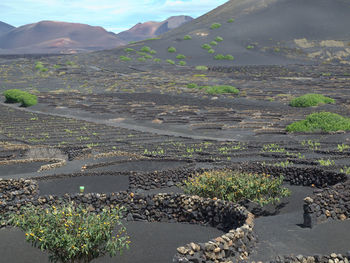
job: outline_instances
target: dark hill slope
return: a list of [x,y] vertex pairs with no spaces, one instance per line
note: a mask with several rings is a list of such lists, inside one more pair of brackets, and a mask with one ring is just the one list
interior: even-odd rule
[[[175,60],[177,52],[187,56],[186,62],[190,64],[278,64],[320,61],[336,61],[349,64],[350,58],[350,0],[232,0],[208,13],[182,26],[162,35],[162,39],[146,43],[157,51],[160,58]],[[222,37],[224,41],[211,45],[215,53],[210,54],[200,46],[208,44],[218,36]],[[235,61],[219,60],[213,59],[216,54],[230,54],[235,57]],[[177,49],[176,53],[170,54],[167,50],[168,46],[173,46]],[[222,27],[215,29],[210,28],[213,23],[220,23]],[[193,39],[187,40],[183,39],[185,35],[190,35]],[[233,17],[234,21],[227,22]]]
[[15,27],[6,23],[0,21],[0,35],[4,34],[10,31],[15,28]]

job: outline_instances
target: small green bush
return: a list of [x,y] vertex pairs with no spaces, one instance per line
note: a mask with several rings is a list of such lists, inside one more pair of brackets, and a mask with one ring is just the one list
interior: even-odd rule
[[232,55],[228,54],[225,56],[226,61],[227,60],[234,60],[234,57]]
[[178,59],[185,59],[186,57],[186,56],[182,54],[179,54],[175,57]]
[[36,63],[35,68],[35,69],[40,71],[43,72],[47,72],[48,70],[48,68],[45,68],[42,62],[41,63],[40,61]]
[[184,184],[183,189],[186,194],[196,195],[207,198],[216,198],[233,202],[237,202],[249,200],[257,203],[262,206],[271,203],[276,203],[280,201],[280,198],[285,197],[290,195],[290,191],[286,188],[282,186],[283,182],[283,176],[272,178],[267,174],[254,174],[242,173],[230,170],[215,170],[211,171],[207,171],[203,173],[198,173],[185,181]]
[[157,58],[156,58],[152,61],[159,63],[157,62],[161,62],[161,59]]
[[196,66],[195,69],[198,70],[204,71],[208,70],[208,67],[207,66],[199,65],[200,66]]
[[186,66],[187,65],[186,61],[179,61],[178,65],[179,64],[181,66]]
[[295,122],[287,126],[286,129],[289,132],[314,132],[321,131],[325,132],[340,131],[350,131],[350,119],[334,113],[328,112],[320,112],[318,113],[314,113],[309,115],[303,120]]
[[193,38],[189,35],[185,35],[183,39],[186,40],[191,40]]
[[250,45],[246,46],[246,49],[251,50],[249,49],[254,49],[254,46],[253,45]]
[[124,51],[128,53],[136,51],[132,48],[125,48]]
[[169,53],[175,53],[176,52],[176,48],[174,47],[169,47],[168,50]]
[[121,56],[118,58],[122,61],[131,61],[132,59],[132,58],[125,56]]
[[169,59],[167,59],[166,62],[170,64],[175,65],[175,62],[173,60]]
[[152,49],[149,53],[153,55],[157,53],[157,51]]
[[217,42],[222,42],[224,39],[222,37],[218,36],[215,38],[216,43]]
[[37,104],[37,96],[36,96],[25,91],[24,91],[17,89],[9,89],[11,90],[6,90],[3,95],[4,95],[6,100],[4,101],[7,103],[21,103],[21,106],[27,107],[32,106]]
[[208,86],[210,87],[206,88],[206,92],[209,94],[215,95],[213,94],[222,94],[227,93],[238,94],[239,92],[240,91],[236,88],[232,86],[226,85],[219,85],[217,86]]
[[212,29],[217,29],[221,27],[221,24],[219,23],[214,23],[209,27]]
[[[84,207],[78,207],[71,205],[57,207],[53,206],[45,208],[30,206],[20,210],[19,214],[14,213],[9,216],[9,223],[21,229],[26,232],[26,240],[36,247],[48,252],[50,262],[60,262],[64,263],[75,262],[90,262],[94,259],[107,254],[111,256],[116,256],[117,252],[121,253],[124,249],[129,247],[129,237],[126,235],[125,228],[120,221],[122,210],[118,208],[109,210],[104,209],[101,213],[97,214],[90,212]],[[113,236],[111,232],[118,226],[117,237]]]
[[152,55],[148,54],[147,54],[143,56],[145,59],[151,59],[154,57]]
[[138,61],[142,62],[146,62],[146,58],[145,57],[141,57],[137,59],[139,60]]
[[143,46],[140,50],[141,52],[145,52],[150,53],[151,52],[151,48],[148,46]]
[[335,102],[335,100],[333,99],[320,94],[316,94],[310,93],[296,98],[295,97],[292,101],[291,99],[290,105],[294,107],[306,107],[317,106],[321,104],[334,104]]
[[226,22],[231,23],[232,23],[236,20],[232,18],[231,18]]
[[208,53],[211,54],[215,53],[215,50],[214,49],[210,49],[209,48]]
[[194,83],[189,83],[187,86],[187,88],[191,89],[195,89],[193,88],[197,89],[198,87],[198,85]]
[[211,47],[209,44],[203,44],[201,47],[204,49],[208,50],[212,48]]
[[233,56],[228,54],[229,55],[218,54],[214,56],[214,59],[217,60],[234,60],[234,57]]
[[210,44],[211,46],[215,46],[219,44],[215,41],[211,41]]

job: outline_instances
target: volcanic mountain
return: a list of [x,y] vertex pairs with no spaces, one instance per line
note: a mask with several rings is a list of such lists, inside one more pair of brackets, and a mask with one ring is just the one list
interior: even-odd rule
[[0,21],[0,35],[4,34],[10,31],[15,28],[15,27],[6,23]]
[[[218,65],[251,64],[272,64],[330,62],[350,63],[350,33],[349,29],[350,23],[350,1],[346,0],[231,0],[204,15],[162,35],[160,39],[132,45],[133,49],[144,44],[157,51],[157,57],[163,59],[170,59],[177,62],[176,56],[180,53],[186,56],[185,62],[190,65]],[[168,47],[174,47],[176,52],[168,52]]]
[[139,23],[130,29],[122,32],[116,35],[121,39],[126,42],[143,40],[149,38],[154,38],[158,36],[182,25],[193,20],[193,18],[189,16],[173,16],[161,22],[150,21],[143,23]]
[[42,21],[37,23],[25,25],[12,30],[1,36],[0,37],[0,48],[11,53],[62,53],[82,51],[87,51],[112,48],[122,45],[124,42],[118,39],[114,33],[107,32],[106,30],[101,27],[96,27],[83,24],[51,21]]

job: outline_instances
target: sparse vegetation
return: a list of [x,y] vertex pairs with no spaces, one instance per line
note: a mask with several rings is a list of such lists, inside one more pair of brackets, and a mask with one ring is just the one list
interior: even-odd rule
[[350,147],[349,145],[343,144],[338,144],[337,147],[338,151],[341,152],[342,152],[349,149]]
[[231,23],[232,23],[236,20],[232,18],[231,18],[226,22]]
[[286,127],[287,132],[312,132],[321,131],[325,132],[338,131],[346,131],[350,130],[350,119],[334,113],[328,112],[322,112],[318,113],[314,113],[307,116],[305,120],[298,121],[291,124]]
[[328,160],[320,159],[316,161],[322,166],[331,166],[335,165],[335,161],[334,160],[326,159]]
[[131,61],[132,59],[132,58],[125,56],[121,56],[118,58],[122,61]]
[[280,201],[280,198],[285,197],[290,195],[290,191],[286,188],[282,187],[283,181],[283,177],[272,178],[267,174],[252,174],[236,172],[231,170],[214,170],[201,173],[197,173],[189,179],[185,181],[183,188],[185,193],[198,195],[203,197],[214,198],[236,202],[247,200],[258,203],[262,206],[271,203],[276,203]]
[[175,65],[175,62],[173,60],[169,59],[167,59],[166,62],[172,65]]
[[169,53],[175,53],[176,52],[176,48],[174,47],[169,47],[168,50]]
[[161,62],[161,59],[157,58],[156,57],[153,61],[158,63]]
[[254,49],[255,47],[253,45],[250,45],[246,46],[246,49],[251,50],[249,49]]
[[236,88],[232,86],[227,85],[223,85],[219,86],[211,86],[205,89],[208,94],[223,94],[227,93],[238,94],[239,92],[240,91]]
[[183,39],[186,40],[191,40],[193,38],[189,35],[185,35]]
[[208,50],[212,48],[211,47],[209,44],[203,44],[201,47],[204,49]]
[[212,29],[217,29],[221,27],[221,24],[219,23],[214,23],[209,27]]
[[195,67],[196,70],[207,71],[208,69],[208,67],[206,66],[200,65]]
[[291,99],[290,105],[294,107],[306,107],[317,106],[321,104],[334,104],[335,102],[335,100],[333,99],[320,94],[316,94],[310,93],[296,98],[295,97],[292,101]]
[[211,46],[215,46],[219,44],[215,41],[211,41],[210,44]]
[[213,49],[209,49],[208,52],[210,54],[214,54],[215,52],[215,50]]
[[214,59],[217,60],[234,60],[234,57],[231,55],[230,54],[226,55],[220,54],[218,54],[214,56]]
[[145,52],[150,53],[152,49],[148,46],[143,46],[140,50],[141,52]]
[[21,103],[21,106],[26,107],[28,107],[33,106],[37,104],[37,96],[29,93],[28,92],[17,89],[8,89],[10,90],[6,90],[3,94],[4,95],[6,100],[4,101],[7,103]]
[[222,42],[224,39],[222,37],[218,36],[215,38],[216,43],[217,42]]
[[186,61],[179,61],[178,65],[179,64],[181,66],[186,66],[187,62],[186,64]]
[[146,58],[144,57],[139,57],[137,60],[141,62],[146,62]]
[[186,57],[186,56],[182,54],[178,54],[176,57],[176,59],[185,59]]
[[44,67],[43,63],[39,61],[38,61],[35,66],[35,69],[41,72],[47,72],[48,70],[48,68]]
[[128,53],[133,52],[136,50],[132,48],[125,48],[124,51]]

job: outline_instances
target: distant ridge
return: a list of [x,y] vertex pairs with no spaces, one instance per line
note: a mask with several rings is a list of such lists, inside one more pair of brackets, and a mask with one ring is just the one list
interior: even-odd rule
[[116,35],[121,39],[126,42],[143,40],[149,38],[154,38],[169,31],[182,25],[193,20],[193,18],[189,16],[173,16],[161,22],[150,21],[143,23],[139,23],[134,26],[130,29],[122,32]]
[[13,29],[15,29],[15,27],[6,23],[0,21],[0,35],[4,34],[12,30]]

